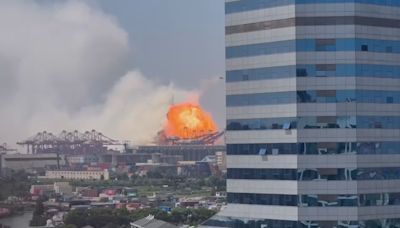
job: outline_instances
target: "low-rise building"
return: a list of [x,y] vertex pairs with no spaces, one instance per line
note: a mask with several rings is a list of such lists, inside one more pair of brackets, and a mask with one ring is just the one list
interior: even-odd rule
[[67,160],[70,165],[74,165],[78,164],[82,165],[83,164],[94,164],[99,162],[99,160],[98,156],[91,154],[87,154],[85,155],[71,155],[67,156],[66,160]]
[[41,168],[52,167],[57,167],[65,165],[65,156],[54,153],[48,153],[44,154],[3,154],[1,157],[1,169],[22,170],[29,170]]
[[81,187],[76,187],[76,191],[77,195],[81,196],[79,197],[84,197],[91,198],[98,197],[99,195],[99,190],[97,188]]
[[129,211],[133,211],[143,208],[143,205],[141,203],[137,203],[133,202],[135,203],[130,203],[126,204],[126,209]]
[[73,190],[71,185],[67,182],[55,182],[53,186],[54,188],[55,193],[60,194],[66,196],[72,196],[73,194]]
[[132,228],[178,228],[178,226],[159,220],[155,219],[153,215],[150,215],[142,219],[130,223],[131,227]]
[[31,185],[30,192],[32,195],[37,196],[43,195],[49,192],[55,191],[54,190],[54,186],[52,185]]
[[217,151],[215,154],[216,159],[216,163],[220,171],[226,171],[227,167],[226,169],[226,152],[224,151]]
[[82,171],[66,170],[52,170],[46,171],[46,175],[41,178],[52,179],[63,179],[84,180],[109,180],[110,178],[109,172],[106,168],[105,170],[86,170]]

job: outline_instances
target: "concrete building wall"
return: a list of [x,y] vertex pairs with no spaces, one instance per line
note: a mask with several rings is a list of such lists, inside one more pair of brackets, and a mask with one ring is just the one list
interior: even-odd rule
[[63,179],[88,180],[94,180],[92,179],[101,180],[109,180],[110,178],[108,170],[96,171],[70,171],[56,170],[52,170],[50,171],[46,171],[46,175],[42,178],[51,179]]
[[26,170],[40,168],[44,168],[48,166],[55,166],[55,167],[59,164],[60,166],[65,165],[65,158],[63,155],[57,156],[57,154],[5,154],[1,156],[1,167],[6,169],[6,168],[14,170]]

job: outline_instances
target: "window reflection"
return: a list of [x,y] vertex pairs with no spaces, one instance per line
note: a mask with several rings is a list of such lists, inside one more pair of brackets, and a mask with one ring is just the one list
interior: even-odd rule
[[[263,0],[255,1],[239,0],[237,1],[230,1],[225,3],[225,8],[226,14],[248,11],[259,9],[274,7],[287,5],[294,4],[310,4],[321,3],[317,0]],[[387,1],[381,0],[324,0],[323,3],[361,3],[381,5],[388,6],[393,6],[395,7],[400,6],[400,2],[393,0],[385,0]]]
[[232,119],[227,120],[227,130],[233,131],[238,130],[258,130],[281,129],[287,130],[294,129],[308,129],[335,128],[346,129],[350,128],[367,129],[400,129],[400,117],[386,116],[318,116],[316,117],[306,117],[274,118],[252,119],[240,119],[236,120]]
[[311,207],[354,207],[375,206],[379,206],[400,205],[400,193],[390,193],[366,194],[334,195],[336,194],[328,195],[309,194],[307,195],[291,195],[269,194],[238,193],[227,193],[227,199],[228,203],[239,204],[273,205],[288,206]]
[[322,142],[318,143],[286,143],[264,144],[227,144],[227,155],[258,155],[261,148],[266,150],[265,154],[268,155],[293,154],[315,155],[338,154],[400,154],[400,142],[327,142]]
[[250,69],[246,69],[227,71],[226,74],[226,81],[229,82],[261,80],[281,78],[298,77],[364,77],[387,78],[400,78],[400,67],[395,65],[358,64],[316,64],[314,65],[293,65],[274,67],[270,67]]
[[345,180],[349,181],[356,180],[395,180],[400,179],[400,168],[329,168],[307,169],[267,169],[233,168],[228,168],[227,173],[227,179],[248,179],[271,180],[288,180],[311,181],[341,181]]
[[385,40],[363,39],[344,38],[342,39],[308,39],[290,40],[270,42],[226,47],[226,59],[245,57],[276,54],[294,52],[324,52],[347,51],[375,52],[380,53],[400,53],[400,42],[398,41]]
[[208,220],[203,224],[204,226],[223,227],[248,228],[310,228],[318,228],[322,227],[337,228],[365,228],[400,227],[400,219],[387,219],[373,220],[351,221],[299,221],[301,222],[293,221],[276,220],[264,219],[259,219],[261,220],[246,218],[240,218],[226,217],[217,215]]
[[231,95],[226,95],[226,102],[228,107],[241,106],[267,105],[274,104],[287,104],[296,103],[347,103],[356,101],[359,103],[380,103],[385,104],[400,103],[400,91],[381,91],[359,90],[317,90],[315,91],[299,91],[266,93]]

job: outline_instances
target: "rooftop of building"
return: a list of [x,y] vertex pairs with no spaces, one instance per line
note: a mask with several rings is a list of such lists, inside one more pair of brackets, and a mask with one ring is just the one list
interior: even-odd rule
[[178,227],[174,225],[160,220],[155,219],[153,215],[149,215],[149,216],[131,223],[131,227],[138,228],[176,228]]

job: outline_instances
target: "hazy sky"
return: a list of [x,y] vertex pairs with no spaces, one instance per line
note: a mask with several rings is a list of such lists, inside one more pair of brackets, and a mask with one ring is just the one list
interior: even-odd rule
[[114,138],[145,142],[161,127],[169,104],[174,97],[175,102],[183,101],[188,97],[200,96],[200,102],[215,118],[220,128],[224,127],[225,112],[224,101],[224,82],[218,78],[224,75],[224,13],[222,0],[120,0],[116,1],[104,0],[78,1],[58,0],[18,1],[0,1],[0,117],[0,142],[14,143],[40,131],[47,130],[56,133],[66,130],[86,130],[97,129]]
[[[94,1],[106,12],[116,17],[120,24],[129,34],[129,38],[133,53],[131,64],[139,69],[148,77],[158,79],[165,83],[171,81],[186,88],[198,89],[201,82],[206,79],[224,76],[224,0],[120,0],[116,1],[104,0]],[[201,101],[204,106],[212,111],[220,126],[225,126],[224,88],[223,81],[217,85],[211,87],[207,94],[202,97]]]
[[133,52],[132,65],[139,67],[146,76],[160,78],[167,82],[171,80],[184,86],[196,86],[199,80],[216,75],[224,74],[224,8],[223,0],[120,0],[116,1],[98,0],[100,7],[106,12],[116,17],[120,24],[128,33]]

